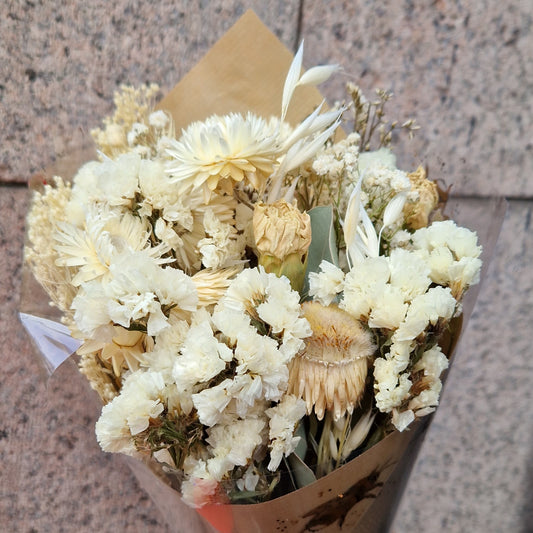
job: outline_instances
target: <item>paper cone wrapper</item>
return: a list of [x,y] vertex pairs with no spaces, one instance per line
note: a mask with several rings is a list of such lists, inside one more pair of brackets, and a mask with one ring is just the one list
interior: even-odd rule
[[[149,465],[127,458],[127,462],[161,511],[172,531],[211,531],[252,533],[257,532],[355,531],[364,532],[385,530],[391,519],[431,417],[426,417],[414,423],[404,433],[394,432],[361,455],[313,484],[271,501],[252,505],[218,505],[200,509],[203,520],[182,502],[179,493],[170,487],[155,462]],[[202,120],[213,114],[244,113],[250,111],[266,118],[280,115],[284,79],[292,60],[292,54],[261,22],[252,11],[248,11],[157,106],[173,115],[177,135],[193,121]],[[25,265],[23,272],[21,300],[21,319],[41,353],[47,371],[51,372],[79,346],[59,322],[60,316],[48,303],[48,298]],[[477,205],[453,200],[449,202],[450,216],[457,222],[477,230],[484,249],[484,270],[486,270],[495,245],[505,210],[504,201],[498,200]],[[299,122],[315,109],[324,99],[316,88],[299,87],[286,119],[293,124]],[[87,147],[58,162],[36,179],[58,175],[67,180],[72,178],[82,163],[95,158],[95,148]],[[457,323],[444,349],[449,357],[472,310],[479,286],[468,292],[464,303],[463,324]]]

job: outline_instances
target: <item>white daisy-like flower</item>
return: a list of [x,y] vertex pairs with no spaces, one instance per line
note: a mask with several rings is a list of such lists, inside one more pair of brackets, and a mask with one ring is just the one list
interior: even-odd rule
[[56,262],[61,266],[71,266],[78,267],[78,271],[72,281],[73,285],[78,286],[85,282],[100,278],[109,278],[109,272],[110,266],[117,257],[124,253],[141,251],[148,257],[156,259],[158,263],[164,263],[169,260],[160,258],[169,249],[164,245],[151,248],[149,238],[149,229],[144,221],[127,212],[123,213],[117,210],[112,210],[95,204],[88,206],[83,228],[64,222],[58,223],[54,237],[57,243],[55,247],[60,255]]
[[206,201],[210,198],[211,192],[218,188],[231,193],[233,186],[232,182],[241,182],[245,179],[257,189],[263,188],[281,154],[280,145],[277,134],[263,118],[249,113],[245,116],[234,113],[228,115],[220,116],[215,115],[202,122],[194,122],[183,132],[180,139],[173,142],[167,153],[172,159],[167,168],[171,182],[178,182],[196,188],[203,188]]

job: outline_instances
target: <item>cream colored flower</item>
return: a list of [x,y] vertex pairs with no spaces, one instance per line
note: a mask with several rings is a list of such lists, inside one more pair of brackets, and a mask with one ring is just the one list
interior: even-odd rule
[[257,203],[255,207],[253,217],[253,225],[255,241],[259,256],[259,264],[264,267],[266,271],[281,276],[286,276],[291,282],[293,290],[300,291],[303,287],[307,262],[307,252],[311,242],[311,222],[308,214],[300,212],[296,206],[282,199],[272,204]]
[[172,142],[167,152],[172,159],[168,167],[171,182],[180,183],[193,188],[203,188],[206,203],[208,202],[212,191],[219,189],[232,195],[233,183],[245,180],[258,190],[264,189],[265,184],[280,156],[280,147],[276,133],[264,119],[250,113],[245,116],[233,113],[228,115],[220,116],[214,115],[203,122],[192,123],[183,133],[180,139]]
[[404,207],[404,219],[407,227],[414,230],[428,226],[430,214],[435,210],[438,204],[439,200],[438,188],[435,182],[431,181],[426,178],[426,172],[423,167],[419,166],[416,171],[407,175],[411,183],[411,190],[418,192],[416,202],[407,202]]
[[123,371],[128,369],[132,371],[138,370],[140,364],[144,362],[143,354],[152,349],[154,344],[152,338],[139,331],[130,331],[120,326],[110,326],[113,331],[112,337],[110,342],[101,339],[91,340],[87,340],[77,351],[79,355],[83,355],[96,352],[103,361],[110,363],[114,374],[119,377]]
[[308,414],[314,410],[318,418],[322,419],[326,410],[333,412],[334,419],[337,420],[347,411],[351,413],[363,395],[368,366],[368,359],[373,353],[375,349],[370,332],[357,320],[344,311],[333,305],[325,307],[317,302],[307,302],[302,305],[304,316],[310,323],[313,333],[306,341],[305,349],[294,358],[289,369],[290,374],[288,393],[297,395],[305,400]]

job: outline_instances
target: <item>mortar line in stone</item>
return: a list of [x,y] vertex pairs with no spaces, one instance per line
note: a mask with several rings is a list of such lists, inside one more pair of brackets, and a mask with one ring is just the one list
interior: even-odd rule
[[17,181],[13,180],[11,181],[0,181],[0,188],[6,187],[21,188],[27,188],[29,184],[25,181]]

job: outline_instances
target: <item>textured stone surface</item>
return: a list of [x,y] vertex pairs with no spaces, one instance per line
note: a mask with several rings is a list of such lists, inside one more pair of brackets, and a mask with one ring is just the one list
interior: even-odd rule
[[18,0],[0,3],[0,16],[0,177],[1,181],[26,181],[31,174],[49,165],[53,159],[80,147],[87,142],[88,131],[100,124],[100,120],[111,112],[113,92],[122,84],[138,85],[149,82],[158,82],[164,95],[183,76],[248,8],[253,8],[270,29],[292,50],[295,40],[299,2],[272,1],[267,3],[256,0],[249,2],[234,1],[190,2],[185,0],[154,2],[119,0],[110,4],[107,0],[56,2],[33,2]]
[[[369,2],[364,0],[331,2],[304,0],[302,28],[308,64],[339,63],[345,68],[346,80],[356,80],[370,100],[376,87],[390,89],[396,94],[388,108],[391,118],[414,117],[421,126],[413,141],[399,139],[398,152],[405,154],[399,161],[407,167],[420,161],[428,164],[431,175],[453,183],[455,193],[479,195],[499,194],[517,196],[533,194],[533,58],[532,3],[521,1],[502,2],[491,0],[464,3],[457,1],[413,2]],[[324,92],[332,101],[344,98],[344,81],[324,86]]]

